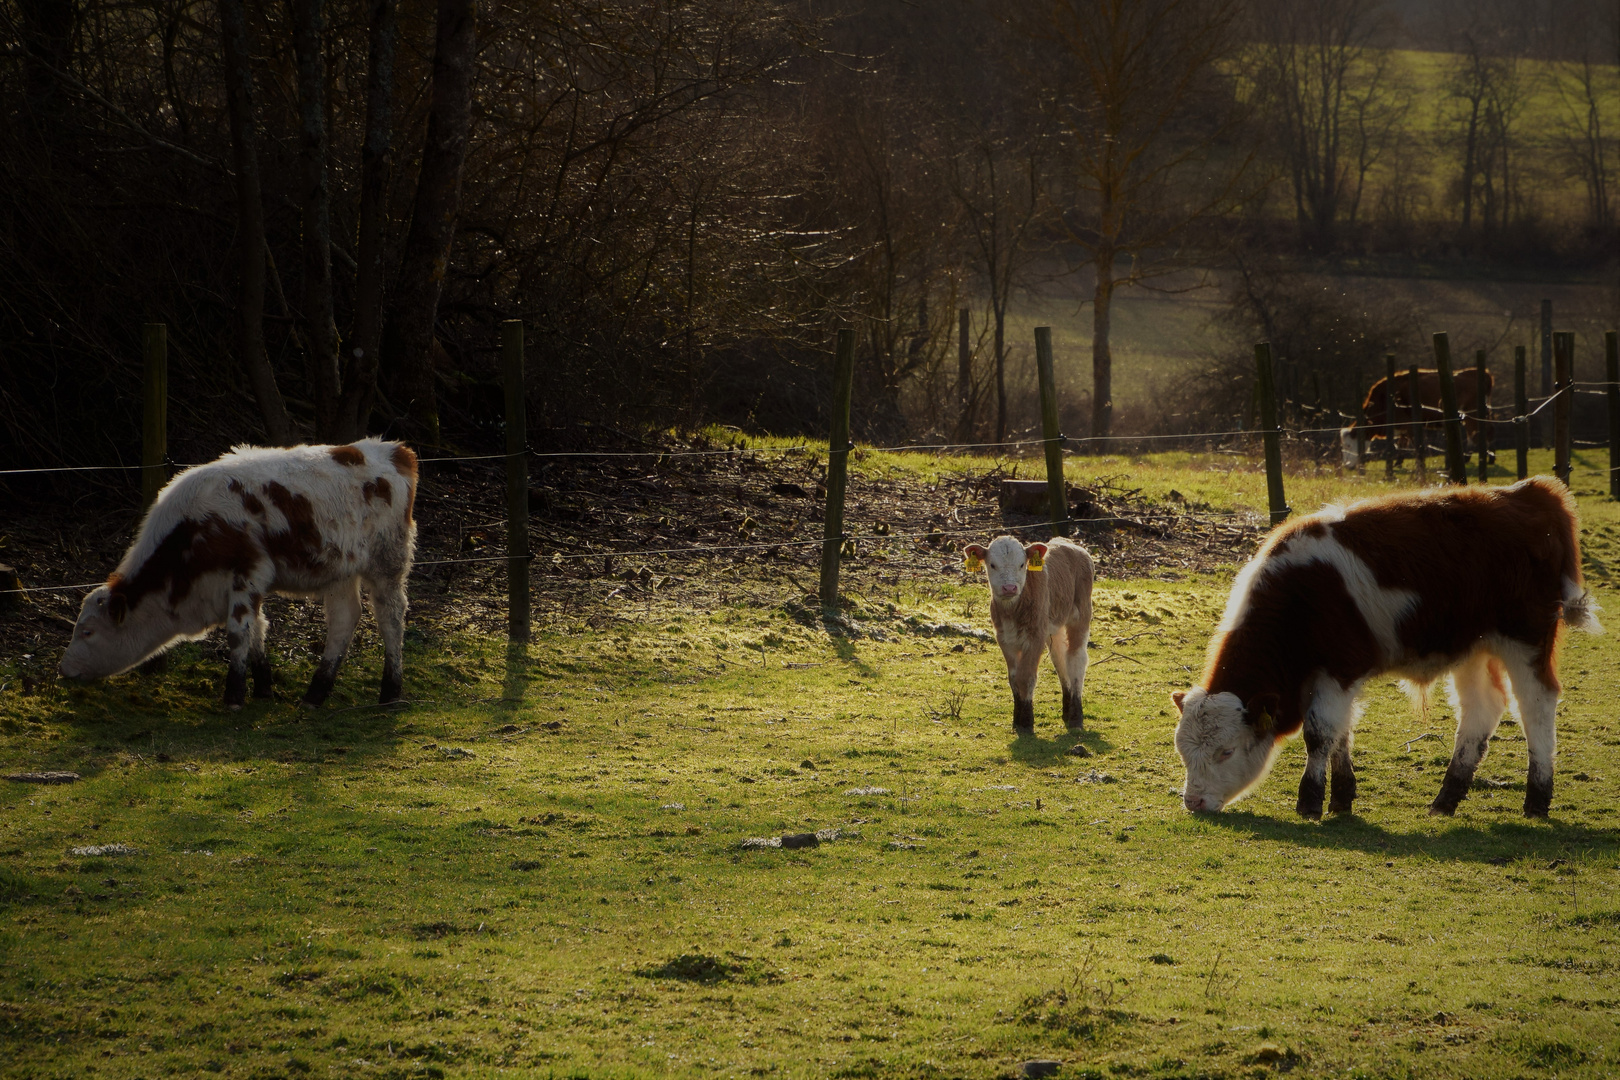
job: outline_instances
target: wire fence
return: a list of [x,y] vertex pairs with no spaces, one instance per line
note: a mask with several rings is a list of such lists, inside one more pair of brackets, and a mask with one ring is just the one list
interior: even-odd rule
[[[647,459],[668,460],[739,455],[778,455],[821,451],[820,445],[807,443],[784,446],[733,446],[699,449],[540,451],[531,446],[515,452],[418,458],[421,466],[497,461],[526,456],[532,459]],[[1156,443],[1177,440],[1213,440],[1264,435],[1255,427],[1212,431],[1016,439],[988,442],[917,443],[858,447],[866,453],[943,453],[976,450],[1005,450],[1056,442],[1061,444]],[[722,544],[705,544],[639,549],[602,548],[585,552],[534,553],[517,557],[532,562],[540,558],[555,563],[604,558],[649,558],[676,555],[722,554],[825,546],[829,537]],[[1565,394],[1605,396],[1620,383],[1608,381],[1575,381],[1550,395],[1529,398],[1536,406],[1522,415],[1500,418],[1459,410],[1460,420],[1499,425],[1525,424]],[[970,530],[936,528],[917,533],[839,534],[837,542],[874,543],[913,540],[938,542],[978,533]],[[1065,525],[1146,525],[1137,518],[1115,516],[1001,526],[1010,532],[1049,529]],[[1440,410],[1424,405],[1421,422],[1407,419],[1375,423],[1351,422],[1361,432],[1408,431],[1416,423],[1426,427],[1442,422]],[[65,466],[0,470],[0,476],[142,470],[147,465]],[[415,561],[413,568],[513,561],[512,554]],[[1348,425],[1276,428],[1279,435],[1296,438],[1340,434]],[[93,589],[104,582],[28,587],[8,590],[4,593],[46,593]],[[1226,527],[1231,524],[1182,514],[1180,519],[1201,525]],[[181,463],[165,460],[162,467],[188,469],[204,463]],[[470,527],[480,529],[506,526],[503,520]]]

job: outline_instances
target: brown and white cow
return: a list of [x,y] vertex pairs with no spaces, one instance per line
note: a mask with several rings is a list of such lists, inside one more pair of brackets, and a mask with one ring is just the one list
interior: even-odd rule
[[401,696],[406,583],[414,554],[417,457],[402,443],[366,439],[350,445],[277,449],[240,446],[213,462],[180,472],[159,494],[130,548],[106,583],[86,596],[71,642],[60,663],[60,674],[73,679],[101,678],[128,670],[179,641],[198,638],[215,626],[225,625],[230,655],[224,701],[237,708],[246,701],[248,671],[252,670],[255,698],[271,697],[271,671],[264,644],[268,623],[260,607],[268,593],[322,597],[328,630],[324,652],[302,703],[317,707],[329,694],[361,613],[361,586],[366,587],[385,648],[380,700],[391,703]]
[[[1354,422],[1339,431],[1345,468],[1356,468],[1366,459],[1371,441],[1394,436],[1397,446],[1415,450],[1410,435],[1411,407],[1410,372],[1397,372],[1392,385],[1389,378],[1378,379],[1369,390],[1362,406],[1365,423]],[[1465,434],[1477,449],[1489,453],[1490,425],[1477,423],[1480,400],[1476,368],[1464,368],[1454,373],[1454,388]],[[1418,369],[1418,398],[1425,428],[1440,431],[1444,425],[1438,369]],[[1483,400],[1488,408],[1494,379],[1487,369],[1483,391]]]
[[1181,714],[1174,741],[1187,769],[1183,803],[1192,811],[1219,811],[1262,781],[1286,738],[1303,731],[1307,758],[1296,809],[1307,818],[1321,817],[1328,765],[1332,766],[1331,812],[1350,812],[1356,789],[1350,754],[1358,698],[1370,678],[1393,673],[1419,688],[1447,675],[1458,722],[1454,753],[1430,813],[1450,815],[1464,797],[1512,694],[1527,743],[1529,760],[1524,813],[1546,817],[1553,791],[1558,645],[1563,624],[1598,634],[1597,606],[1583,585],[1574,502],[1557,480],[1539,476],[1504,488],[1451,488],[1382,497],[1305,516],[1275,529],[1236,580],[1197,687],[1171,695]]
[[1049,650],[1063,689],[1063,721],[1071,732],[1083,729],[1083,690],[1088,661],[1088,638],[1092,615],[1093,561],[1086,549],[1063,538],[1025,545],[1009,535],[996,538],[987,548],[972,544],[965,549],[969,571],[985,565],[992,595],[991,616],[998,643],[1005,657],[1013,699],[1013,727],[1019,734],[1033,734],[1033,694],[1043,651]]

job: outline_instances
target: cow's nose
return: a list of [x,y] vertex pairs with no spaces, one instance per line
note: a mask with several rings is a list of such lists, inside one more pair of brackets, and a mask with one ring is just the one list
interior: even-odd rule
[[1015,595],[1018,591],[1018,586],[1014,584],[1006,584],[1001,587],[1002,594],[1007,595]]
[[1186,795],[1184,798],[1184,804],[1189,811],[1197,813],[1207,810],[1206,801],[1202,795]]

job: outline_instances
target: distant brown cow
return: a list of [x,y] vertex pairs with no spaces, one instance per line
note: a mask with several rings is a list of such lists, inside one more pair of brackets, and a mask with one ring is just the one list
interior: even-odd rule
[[[1412,450],[1410,433],[1411,403],[1409,372],[1398,372],[1393,379],[1380,379],[1370,388],[1363,404],[1365,424],[1354,422],[1340,432],[1345,467],[1357,467],[1367,456],[1371,440],[1387,438],[1392,428],[1383,425],[1393,424],[1397,446]],[[1477,450],[1482,447],[1489,453],[1489,426],[1475,423],[1481,397],[1477,392],[1477,372],[1475,368],[1464,368],[1453,375],[1457,404],[1466,434]],[[1444,417],[1441,407],[1439,376],[1437,369],[1418,369],[1418,389],[1425,428],[1443,429]],[[1488,370],[1485,374],[1484,403],[1489,407],[1493,378]],[[1391,396],[1394,408],[1390,416]]]

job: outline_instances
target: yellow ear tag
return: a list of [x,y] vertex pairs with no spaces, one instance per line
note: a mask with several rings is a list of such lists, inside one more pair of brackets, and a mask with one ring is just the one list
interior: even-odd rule
[[1028,562],[1027,569],[1031,572],[1039,572],[1043,570],[1043,558],[1041,553],[1037,551],[1033,551],[1028,554]]
[[983,568],[983,561],[977,556],[969,552],[965,557],[964,567],[965,571],[970,573],[977,572]]

